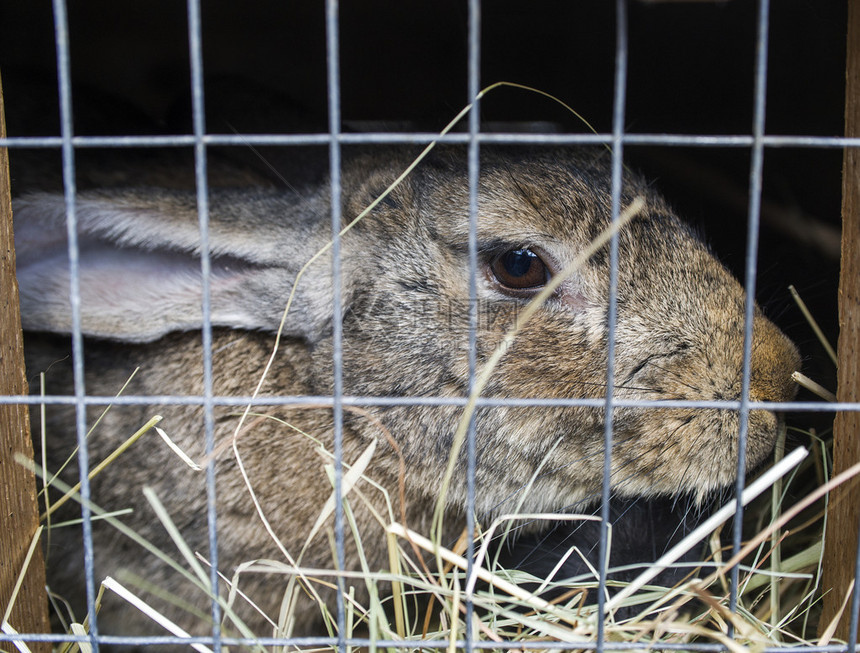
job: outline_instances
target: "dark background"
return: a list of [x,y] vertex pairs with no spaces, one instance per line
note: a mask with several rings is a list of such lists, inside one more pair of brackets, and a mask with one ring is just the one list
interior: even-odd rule
[[[630,3],[630,58],[626,127],[631,132],[687,134],[751,134],[757,5],[750,0]],[[343,129],[440,130],[468,101],[466,84],[467,14],[465,2],[343,0],[340,14]],[[324,4],[320,1],[230,3],[202,1],[204,68],[207,78],[207,129],[215,133],[325,130],[327,117]],[[189,133],[190,71],[184,1],[75,0],[68,6],[76,133],[89,135]],[[832,239],[838,237],[841,185],[840,149],[768,148],[764,164],[764,224],[761,232],[758,298],[770,316],[801,345],[806,373],[834,389],[835,371],[790,299],[785,286],[795,284],[835,345],[838,251],[815,244],[819,227]],[[611,131],[615,40],[614,1],[495,0],[484,3],[482,22],[482,86],[501,80],[537,87],[567,102],[599,131]],[[845,3],[827,0],[780,0],[772,6],[766,129],[768,134],[837,136],[842,134],[844,95]],[[741,148],[625,147],[625,158],[660,187],[682,215],[699,224],[721,259],[742,277],[744,265],[749,152]],[[0,2],[0,61],[10,136],[59,134],[53,21],[49,2]],[[501,88],[483,101],[481,118],[488,124],[539,120],[560,131],[582,132],[583,126],[555,103],[536,94]],[[264,110],[251,100],[261,94],[284,107],[280,113]],[[790,219],[802,219],[799,233],[786,234],[785,225]],[[13,185],[16,159],[24,153],[12,150]]]

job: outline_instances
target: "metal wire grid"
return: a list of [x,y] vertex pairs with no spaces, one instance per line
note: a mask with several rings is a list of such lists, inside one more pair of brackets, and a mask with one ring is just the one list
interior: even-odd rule
[[[616,0],[616,67],[612,134],[481,134],[478,100],[470,114],[467,134],[381,133],[341,134],[338,19],[338,0],[326,0],[329,116],[329,133],[293,135],[257,134],[237,136],[206,134],[199,0],[187,0],[188,34],[192,76],[193,135],[138,137],[76,137],[73,132],[69,40],[65,0],[53,0],[61,117],[61,137],[9,138],[0,141],[0,147],[61,148],[69,246],[75,390],[74,396],[0,397],[0,403],[47,403],[75,405],[78,436],[88,611],[94,616],[95,587],[90,508],[89,463],[85,441],[87,406],[101,404],[202,405],[205,413],[206,453],[214,451],[212,408],[217,405],[278,404],[322,404],[333,408],[335,435],[335,493],[342,496],[342,415],[344,406],[465,405],[466,398],[345,397],[341,379],[342,325],[334,319],[334,394],[329,397],[218,397],[213,395],[209,282],[207,147],[211,145],[329,145],[332,205],[334,315],[340,314],[340,270],[339,251],[341,146],[347,144],[428,143],[434,140],[468,144],[470,224],[470,384],[475,380],[477,307],[475,282],[477,266],[476,226],[479,155],[481,144],[610,144],[612,148],[612,216],[619,218],[623,149],[625,144],[749,148],[751,153],[745,285],[746,293],[742,393],[740,401],[635,401],[614,399],[610,390],[605,399],[478,399],[477,406],[595,406],[605,408],[605,446],[608,453],[612,446],[612,413],[617,407],[719,407],[740,412],[737,494],[744,488],[744,454],[749,412],[758,409],[809,411],[860,410],[857,403],[822,404],[813,402],[783,403],[753,402],[749,397],[753,321],[763,157],[765,147],[801,147],[836,148],[860,146],[860,139],[799,136],[769,136],[764,133],[769,13],[769,0],[760,0],[755,75],[754,119],[750,135],[719,136],[624,133],[624,116],[627,62],[627,0]],[[194,147],[203,277],[204,393],[200,396],[101,397],[88,395],[84,386],[76,220],[75,149],[91,147],[142,147]],[[128,637],[100,635],[96,617],[91,619],[89,636],[26,634],[0,636],[0,642],[84,641],[98,651],[99,644],[206,644],[218,653],[222,645],[244,644],[248,640],[220,637],[220,606],[212,600],[213,629],[210,637]],[[261,644],[335,645],[343,652],[347,645],[402,647],[404,642],[344,638],[344,603],[340,594],[337,605],[338,638],[254,639]],[[479,96],[481,0],[468,0],[469,20],[468,78],[469,101]],[[466,633],[456,645],[465,649],[569,649],[572,645],[559,642],[475,642],[472,631],[471,602],[467,601]],[[207,468],[207,501],[212,585],[218,587],[216,509],[214,464]],[[618,251],[615,236],[610,247],[611,276],[610,281],[608,388],[612,388]],[[475,461],[474,424],[467,439],[469,528],[473,527]],[[599,622],[596,642],[575,644],[575,648],[603,650],[655,648],[646,644],[605,642],[603,624]],[[606,554],[609,508],[609,455],[605,456],[600,555]],[[344,526],[342,505],[337,501],[335,515],[336,554],[342,569],[344,560]],[[851,639],[846,650],[855,650],[860,588],[855,586],[851,609]],[[703,643],[658,646],[667,650],[722,651],[724,645]],[[801,647],[807,653],[846,651],[844,645]],[[738,567],[732,569],[730,606],[737,605]],[[734,520],[733,552],[741,547],[740,519]],[[422,648],[449,647],[450,641],[422,641]],[[601,567],[600,586],[604,587],[606,570]],[[604,606],[604,592],[599,591],[599,610]],[[466,558],[474,557],[471,542]],[[860,569],[860,547],[856,562]]]

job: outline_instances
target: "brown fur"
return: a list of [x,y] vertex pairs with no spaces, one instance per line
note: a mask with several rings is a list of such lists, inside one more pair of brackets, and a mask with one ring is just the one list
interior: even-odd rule
[[[343,386],[347,395],[462,398],[468,390],[468,192],[464,157],[443,150],[421,166],[343,240]],[[744,289],[646,184],[631,175],[624,183],[623,204],[645,195],[647,208],[620,236],[615,396],[620,399],[738,400],[741,388]],[[119,267],[90,271],[86,251],[122,248],[123,257],[166,251],[196,266],[196,211],[192,195],[155,189],[97,190],[79,199],[83,250],[83,329],[89,335],[109,340],[87,340],[87,393],[111,396],[136,365],[142,368],[125,394],[197,394],[202,392],[198,289],[173,302],[131,299],[171,293],[161,282],[143,288],[148,275],[124,277]],[[329,240],[329,204],[325,186],[300,193],[249,188],[211,192],[211,244],[217,273],[213,286],[215,396],[251,395],[274,343],[280,314],[300,266]],[[609,155],[603,151],[484,151],[478,213],[478,365],[481,367],[528,300],[501,292],[488,267],[493,254],[523,246],[536,249],[558,269],[565,267],[610,221]],[[603,407],[500,407],[477,410],[477,515],[483,523],[503,511],[555,511],[598,495],[603,463]],[[609,256],[603,250],[561,287],[521,332],[494,372],[485,396],[503,398],[605,398]],[[738,415],[731,410],[701,408],[616,408],[611,485],[618,496],[702,495],[735,479]],[[327,462],[309,435],[332,451],[331,409],[310,407],[256,407],[237,444],[263,508],[284,546],[295,556],[331,490],[322,467]],[[378,445],[367,475],[387,489],[396,503],[400,460],[384,433],[396,440],[406,467],[406,506],[408,526],[426,532],[462,409],[451,406],[369,407],[345,412],[344,461],[352,464],[374,438]],[[139,489],[153,486],[194,549],[206,553],[203,474],[191,472],[154,437],[105,471],[95,485],[95,502],[108,510],[132,506],[136,513],[125,521],[168,551],[173,549]],[[327,395],[332,392],[331,280],[326,256],[300,282],[282,343],[264,390],[269,395]],[[42,272],[45,246],[63,250],[61,237],[46,244],[64,218],[58,198],[34,195],[17,205],[24,322],[32,330],[68,332],[61,265]],[[216,459],[220,567],[229,575],[240,562],[264,557],[283,560],[255,514],[228,445]],[[198,462],[203,459],[202,410],[197,407],[113,407],[91,437],[90,458],[98,461],[156,411],[164,414],[163,428]],[[757,310],[754,325],[751,398],[757,401],[786,401],[795,393],[789,376],[800,364],[795,346]],[[206,598],[106,525],[95,526],[98,577],[128,568],[205,609]],[[352,219],[394,180],[409,158],[388,152],[348,160],[344,170],[344,221]],[[371,570],[388,566],[382,528],[355,495],[350,497]],[[70,528],[53,536],[55,582],[64,589],[79,583],[80,562]],[[277,618],[285,576],[247,574],[239,586]],[[771,450],[777,423],[773,412],[752,411],[747,459],[751,467]],[[157,629],[113,599],[100,616],[102,632],[157,632]],[[465,458],[458,459],[445,517],[452,538],[464,525]],[[47,429],[52,452],[68,454],[74,437],[69,410],[52,409]],[[301,564],[311,567],[333,567],[325,533],[318,534]],[[216,442],[229,445],[238,408],[215,407]],[[307,600],[297,613],[296,634],[319,633],[318,609]],[[31,375],[62,355],[42,341],[34,342]],[[70,379],[60,364],[50,366],[48,393],[68,392]],[[129,300],[107,307],[100,278],[118,283]],[[272,631],[249,610],[240,612],[261,636]],[[200,626],[168,606],[161,606],[185,627],[201,633]],[[385,514],[380,493],[365,482],[359,488]],[[354,548],[348,545],[348,569],[358,569]]]

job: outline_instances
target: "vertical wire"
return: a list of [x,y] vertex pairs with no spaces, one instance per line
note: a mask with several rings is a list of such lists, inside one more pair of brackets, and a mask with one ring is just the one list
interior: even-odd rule
[[[342,334],[340,232],[342,219],[341,192],[341,152],[339,138],[341,118],[340,95],[338,0],[326,0],[327,79],[329,104],[329,143],[331,187],[332,269],[333,335],[333,403],[334,443],[335,536],[337,565],[339,572],[345,568],[344,536],[344,518],[342,502],[343,436]],[[340,574],[337,578],[336,612],[338,633],[338,649],[343,653],[346,649],[345,637],[344,580]]]
[[[738,500],[733,527],[732,551],[735,556],[740,549],[742,539],[743,509],[740,499],[745,485],[746,453],[750,407],[751,361],[755,300],[763,160],[764,150],[763,141],[766,103],[769,0],[760,0],[759,7],[756,49],[752,156],[751,160],[745,281],[744,340],[742,363],[743,367],[739,417],[737,474],[735,493]],[[735,565],[731,570],[730,595],[730,611],[736,611],[739,576],[739,566]],[[730,624],[729,632],[731,636],[733,630]]]
[[[471,396],[476,382],[477,366],[477,338],[478,316],[477,287],[477,244],[478,188],[480,176],[480,147],[478,139],[480,128],[480,51],[481,7],[480,0],[469,0],[468,47],[468,94],[473,106],[469,116],[468,171],[469,201],[469,226],[468,243],[469,275],[469,319],[468,364],[469,378],[467,396]],[[467,547],[466,551],[467,563],[466,577],[471,578],[474,554],[475,511],[476,493],[476,411],[472,412],[467,433],[467,496],[466,513]],[[470,596],[466,598],[465,651],[471,653],[473,649],[473,631],[472,626],[474,606]]]
[[208,462],[206,473],[208,537],[210,564],[210,579],[213,595],[211,602],[213,648],[216,653],[220,652],[220,606],[215,598],[218,593],[218,550],[214,442],[211,298],[211,268],[209,234],[209,201],[207,171],[207,152],[204,136],[206,131],[200,10],[199,0],[187,0],[189,46],[191,67],[192,114],[194,135],[195,177],[200,237],[200,260],[202,280],[202,328],[201,332],[203,359],[203,398],[205,449]]
[[[618,280],[619,234],[614,232],[610,242],[609,262],[610,266],[607,323],[607,386],[605,408],[604,447],[604,457],[601,499],[601,521],[599,551],[599,577],[597,623],[597,650],[602,650],[605,637],[604,607],[606,599],[605,592],[607,576],[608,534],[610,514],[609,505],[610,500],[611,460],[613,440],[615,357],[615,334],[617,322],[617,290]],[[619,220],[622,185],[623,161],[623,142],[626,96],[628,41],[627,9],[626,0],[616,0],[616,47],[614,93],[611,186],[611,202],[612,222]]]
[[64,0],[53,0],[53,6],[57,55],[58,88],[60,104],[60,124],[62,143],[62,167],[68,246],[70,281],[69,295],[72,321],[72,346],[76,428],[80,485],[85,582],[87,611],[90,619],[89,628],[90,646],[98,653],[98,625],[95,607],[94,556],[92,534],[92,517],[90,508],[91,490],[89,479],[89,459],[86,439],[87,429],[84,368],[84,348],[81,324],[80,266],[77,230],[75,163],[75,153],[73,143],[73,128],[72,97],[67,12]]

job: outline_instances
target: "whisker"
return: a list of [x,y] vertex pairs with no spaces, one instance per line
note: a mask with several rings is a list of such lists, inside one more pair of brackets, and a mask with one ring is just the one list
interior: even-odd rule
[[[623,384],[615,384],[611,387],[616,390],[630,390],[657,394],[665,392],[665,391],[654,388],[650,388],[642,386],[635,386]],[[609,384],[596,382],[578,382],[579,385],[596,388],[606,389]]]
[[298,197],[302,197],[302,194],[276,169],[259,151],[253,144],[244,139],[243,135],[231,124],[227,123],[232,132],[244,140],[244,145],[250,149],[252,153],[256,155],[289,190],[296,194]]
[[681,374],[674,370],[670,370],[656,364],[652,365],[666,374],[672,374],[680,384],[683,385],[696,392],[702,392],[701,388],[690,384],[682,380]]

